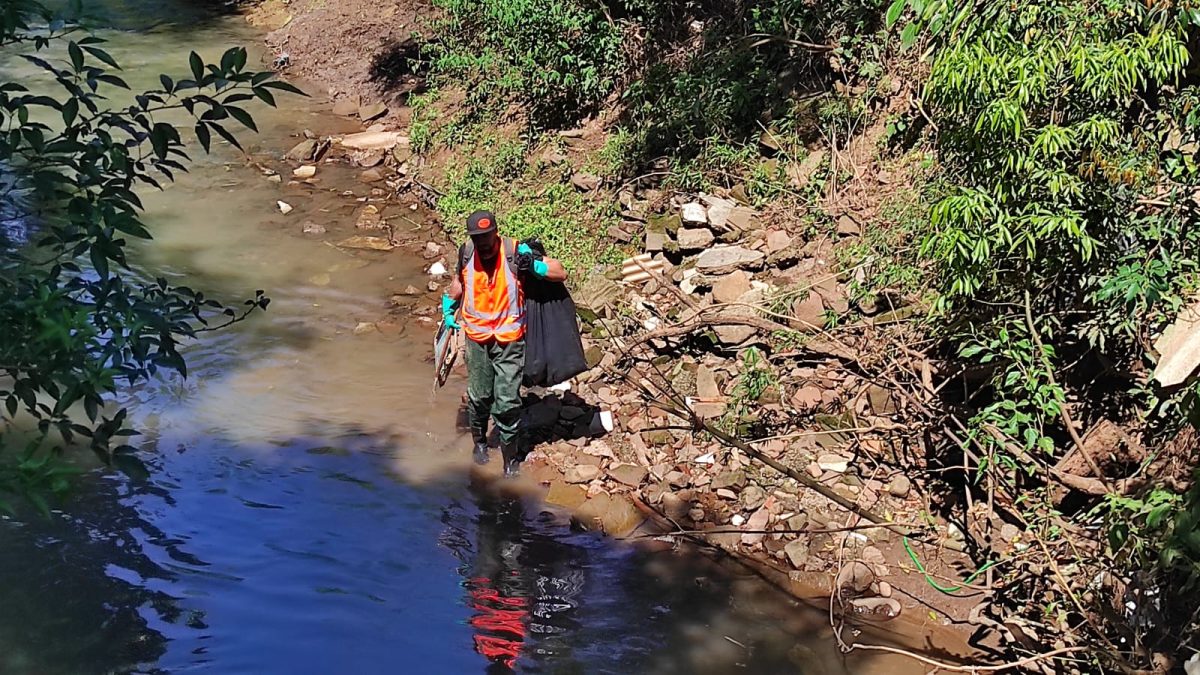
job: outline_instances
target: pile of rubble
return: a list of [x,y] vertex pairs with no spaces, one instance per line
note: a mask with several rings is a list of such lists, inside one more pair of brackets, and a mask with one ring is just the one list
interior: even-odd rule
[[[643,253],[627,259],[618,273],[586,281],[574,295],[585,327],[585,352],[593,369],[576,379],[572,396],[613,413],[618,434],[550,436],[533,457],[559,470],[563,481],[581,486],[589,496],[625,494],[652,506],[682,529],[712,531],[707,541],[792,571],[794,575],[829,572],[839,555],[870,562],[873,579],[860,591],[886,598],[891,589],[877,581],[890,574],[876,540],[895,540],[895,534],[859,521],[859,517],[779,472],[697,431],[690,414],[731,429],[756,431],[755,449],[785,466],[810,475],[862,509],[893,514],[919,510],[908,478],[888,467],[903,463],[904,439],[895,437],[897,402],[891,391],[861,378],[845,366],[853,347],[825,330],[827,315],[844,316],[852,310],[847,289],[830,265],[836,240],[859,235],[852,222],[843,222],[831,236],[809,239],[766,225],[762,216],[735,189],[729,196],[708,195],[673,202],[665,214],[643,215],[645,206],[661,196],[652,193],[637,201],[623,194],[625,225],[610,234],[620,240],[629,231],[644,231]],[[650,399],[637,383],[648,378],[671,390],[691,411]],[[531,425],[556,422],[544,399],[532,408]],[[779,330],[791,334],[790,348],[780,348]],[[762,375],[759,387],[746,386],[752,372]],[[856,315],[876,314],[876,307],[858,306]],[[899,606],[886,602],[884,614],[898,613]],[[561,406],[573,414],[578,406]]]

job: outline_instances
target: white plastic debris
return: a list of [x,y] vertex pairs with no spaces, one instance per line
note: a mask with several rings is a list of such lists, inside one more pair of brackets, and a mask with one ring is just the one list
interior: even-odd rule
[[696,458],[695,462],[699,464],[715,464],[715,453],[708,453]]
[[447,270],[443,263],[439,262],[434,262],[429,269],[429,274],[433,276],[442,276],[446,274]]
[[561,393],[565,393],[571,391],[571,384],[569,380],[564,382],[548,387],[548,391],[551,391]]
[[735,514],[731,519],[731,524],[735,526],[735,527],[739,527],[745,523],[746,519],[740,514]]

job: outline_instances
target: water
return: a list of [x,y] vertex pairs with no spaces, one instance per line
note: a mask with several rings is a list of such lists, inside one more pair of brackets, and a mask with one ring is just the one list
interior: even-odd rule
[[[299,233],[307,218],[329,227],[329,239],[353,232],[353,202],[335,194],[346,189],[368,193],[350,173],[322,166],[318,188],[273,184],[231,152],[219,151],[162,193],[145,195],[155,241],[138,249],[138,265],[235,301],[262,287],[274,299],[269,312],[188,348],[192,376],[145,384],[127,395],[147,451],[150,476],[137,480],[97,470],[84,477],[74,497],[48,520],[29,517],[0,524],[0,673],[45,675],[88,673],[388,673],[534,672],[557,673],[895,673],[910,666],[872,657],[842,661],[829,637],[823,613],[799,607],[762,581],[694,556],[641,551],[569,529],[562,516],[536,506],[479,495],[468,486],[468,442],[458,425],[460,380],[430,401],[429,330],[411,324],[397,331],[356,334],[355,326],[385,317],[388,296],[410,284],[424,286],[419,261],[399,254],[350,255]],[[182,72],[189,48],[213,59],[230,44],[256,45],[258,38],[241,20],[176,2],[107,2],[96,8],[112,48],[134,87],[155,83],[158,72]],[[246,140],[251,153],[279,153],[304,126],[326,133],[348,124],[330,117],[319,102],[292,100],[284,112],[255,111],[264,133]],[[33,72],[8,62],[10,76],[33,78]],[[275,210],[277,198],[297,207],[288,217]]]

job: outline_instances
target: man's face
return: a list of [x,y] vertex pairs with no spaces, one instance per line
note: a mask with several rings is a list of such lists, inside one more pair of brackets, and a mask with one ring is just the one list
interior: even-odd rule
[[476,235],[472,237],[476,251],[482,260],[489,263],[495,260],[500,250],[500,240],[494,230],[484,234]]

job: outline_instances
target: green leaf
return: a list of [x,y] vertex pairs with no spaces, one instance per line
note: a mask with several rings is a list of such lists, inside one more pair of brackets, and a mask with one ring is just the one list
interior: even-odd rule
[[198,85],[203,80],[204,79],[204,64],[200,56],[194,51],[192,51],[189,56],[189,61],[192,74]]
[[916,41],[918,30],[917,22],[913,22],[908,24],[902,32],[901,39],[902,48],[907,49],[911,47]]
[[231,106],[226,106],[225,109],[227,113],[248,128],[256,132],[258,131],[257,127],[251,115],[243,109]]
[[168,76],[163,73],[160,77],[160,82],[164,90],[168,93],[174,93],[175,87],[173,80]]
[[891,28],[896,22],[907,6],[908,0],[893,0],[886,13],[886,24],[888,28]]
[[73,41],[68,44],[68,52],[75,72],[77,73],[82,71],[84,66],[84,55],[82,50],[76,42]]
[[79,110],[79,105],[78,100],[74,98],[70,98],[63,104],[62,111],[62,117],[66,126],[71,126],[78,114]]
[[309,96],[304,92],[290,83],[282,81],[269,81],[261,85],[264,87],[284,91],[307,97]]
[[275,108],[276,104],[274,97],[267,89],[260,87],[253,89],[253,93],[258,97],[269,105]]
[[195,132],[205,152],[210,152],[210,145],[211,137],[205,122],[200,122],[195,127]]
[[120,65],[105,51],[96,47],[84,47],[85,50],[96,58],[108,65],[121,71]]
[[93,244],[90,249],[90,258],[94,269],[101,279],[106,279],[109,274],[109,267],[107,257],[99,245]]
[[214,123],[210,123],[210,126],[220,135],[231,144],[235,147],[244,152],[244,149],[236,138],[221,125]]

